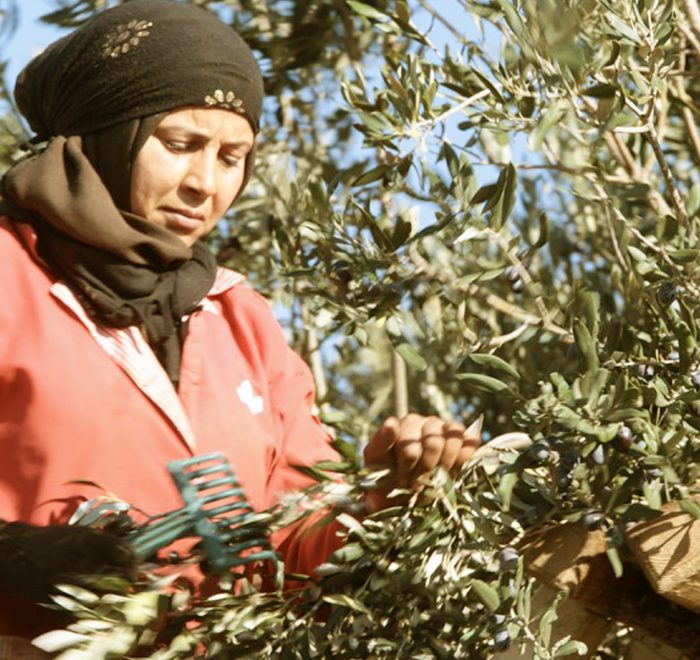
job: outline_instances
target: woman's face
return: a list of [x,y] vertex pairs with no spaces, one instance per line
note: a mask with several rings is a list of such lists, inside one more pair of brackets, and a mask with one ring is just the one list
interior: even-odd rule
[[162,121],[140,150],[134,162],[131,181],[131,211],[175,233],[189,246],[211,231],[229,208],[242,186],[245,160],[254,143],[254,135],[249,123],[244,117],[224,109],[193,107],[170,112]]

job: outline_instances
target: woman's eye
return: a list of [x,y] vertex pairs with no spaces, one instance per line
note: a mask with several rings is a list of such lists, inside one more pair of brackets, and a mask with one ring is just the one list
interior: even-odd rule
[[223,155],[222,160],[227,167],[234,167],[242,162],[243,158],[235,155]]
[[176,153],[185,152],[189,147],[188,143],[180,141],[170,140],[162,140],[167,149],[171,151]]

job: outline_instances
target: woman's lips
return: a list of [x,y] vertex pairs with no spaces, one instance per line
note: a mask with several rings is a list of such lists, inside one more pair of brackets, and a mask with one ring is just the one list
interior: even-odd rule
[[204,221],[204,217],[202,214],[190,212],[191,211],[169,208],[163,208],[162,211],[166,220],[166,226],[170,229],[176,231],[181,231],[190,232],[199,229]]

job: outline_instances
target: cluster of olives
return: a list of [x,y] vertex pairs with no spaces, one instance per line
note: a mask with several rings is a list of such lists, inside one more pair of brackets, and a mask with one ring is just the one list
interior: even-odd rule
[[519,269],[515,266],[509,266],[504,270],[503,274],[505,278],[510,284],[511,288],[514,293],[519,293],[523,290],[524,286],[523,280],[522,280]]
[[[499,551],[498,559],[501,572],[509,572],[515,570],[518,566],[520,559],[520,555],[517,549],[511,546],[506,546]],[[493,636],[493,647],[494,651],[499,652],[505,651],[510,647],[511,641],[510,633],[506,627],[499,627],[495,632]],[[496,614],[494,617],[497,624],[502,624],[506,618],[501,614]]]

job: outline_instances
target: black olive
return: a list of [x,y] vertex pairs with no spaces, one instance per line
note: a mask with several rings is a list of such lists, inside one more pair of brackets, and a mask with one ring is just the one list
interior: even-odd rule
[[502,571],[508,571],[517,568],[519,559],[519,553],[514,547],[508,546],[500,550],[498,557],[499,563]]

